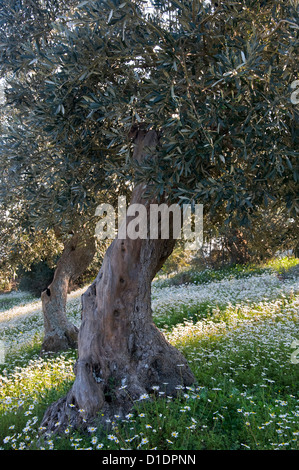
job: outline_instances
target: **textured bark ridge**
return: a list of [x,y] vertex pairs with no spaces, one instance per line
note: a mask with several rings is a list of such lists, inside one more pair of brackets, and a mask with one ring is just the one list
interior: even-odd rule
[[44,337],[41,352],[56,352],[70,348],[77,347],[78,332],[78,328],[74,325],[70,323],[66,315],[66,306],[68,290],[70,281],[77,279],[91,263],[95,253],[95,242],[93,237],[85,240],[76,233],[66,245],[57,265],[52,283],[48,287],[41,295],[44,321]]
[[[102,416],[104,420],[116,414],[123,416],[130,410],[134,402],[142,396],[153,392],[153,386],[163,384],[167,395],[177,395],[179,386],[189,386],[194,382],[194,378],[185,359],[179,351],[167,342],[164,336],[155,326],[152,320],[151,301],[151,281],[171,253],[175,244],[175,240],[149,239],[124,239],[116,238],[107,250],[100,272],[95,280],[82,297],[82,320],[78,341],[78,360],[75,366],[76,377],[72,388],[66,396],[50,406],[43,419],[42,425],[48,431],[62,430],[68,424],[76,427],[85,426]],[[138,158],[143,147],[156,144],[156,134],[151,131],[147,133],[140,133],[137,142]],[[149,206],[143,199],[144,188],[137,186],[133,192],[131,203],[142,203]],[[130,223],[130,217],[127,217],[126,224]]]

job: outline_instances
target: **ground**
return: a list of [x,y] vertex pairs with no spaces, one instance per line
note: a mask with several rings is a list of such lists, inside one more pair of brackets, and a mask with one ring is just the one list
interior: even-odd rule
[[[187,272],[184,278],[188,283],[179,284],[176,276],[156,279],[153,283],[152,302],[154,321],[172,343],[184,353],[196,378],[196,385],[181,391],[181,397],[174,399],[166,396],[164,390],[165,384],[157,384],[150,395],[141,397],[136,401],[134,410],[120,422],[116,416],[108,433],[96,426],[81,434],[69,428],[62,436],[50,436],[40,439],[39,428],[43,414],[48,405],[66,393],[74,379],[73,366],[77,351],[40,357],[39,350],[42,339],[43,325],[40,301],[25,293],[13,293],[0,296],[0,339],[5,346],[5,362],[0,368],[0,448],[5,449],[156,449],[160,450],[235,449],[298,449],[299,421],[298,385],[299,381],[299,350],[297,355],[295,341],[299,341],[299,281],[297,268],[285,269],[299,264],[298,259],[276,261],[263,267],[241,266],[217,271],[211,270]],[[80,325],[80,296],[85,288],[69,296],[67,312],[73,324]]]

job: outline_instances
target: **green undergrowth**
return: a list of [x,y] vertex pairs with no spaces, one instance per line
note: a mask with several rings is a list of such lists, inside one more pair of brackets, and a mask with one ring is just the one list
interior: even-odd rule
[[245,265],[241,265],[225,266],[217,269],[209,268],[198,270],[195,268],[189,268],[177,273],[170,273],[168,277],[162,276],[157,276],[155,283],[155,287],[166,287],[191,283],[192,284],[203,284],[229,278],[235,278],[239,279],[243,278],[247,278],[253,275],[260,275],[266,273],[271,273],[275,272],[279,274],[285,273],[290,269],[299,264],[298,258],[290,257],[285,257],[283,258],[278,258],[259,265],[249,263]]
[[179,384],[176,399],[166,395],[165,384],[158,384],[145,396],[136,401],[131,413],[122,418],[115,416],[106,430],[96,424],[83,433],[68,428],[64,434],[42,437],[39,428],[44,412],[50,404],[66,394],[74,380],[73,365],[76,359],[76,350],[40,357],[41,338],[37,335],[30,343],[24,343],[18,350],[9,352],[0,370],[0,448],[5,449],[103,450],[124,449],[190,450],[247,450],[298,449],[299,421],[298,385],[299,381],[299,356],[295,343],[299,338],[299,324],[298,317],[299,303],[298,280],[294,276],[282,280],[276,277],[290,268],[285,260],[268,267],[240,277],[233,268],[216,281],[212,280],[202,285],[192,284],[189,290],[183,286],[158,287],[154,292],[153,310],[155,322],[164,332],[168,340],[185,355],[196,379],[194,385],[184,390]]

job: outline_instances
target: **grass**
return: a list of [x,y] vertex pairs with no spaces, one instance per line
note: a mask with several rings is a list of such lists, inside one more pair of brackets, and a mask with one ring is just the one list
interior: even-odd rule
[[[40,335],[31,336],[26,334],[26,315],[5,321],[5,338],[9,338],[11,346],[17,343],[22,330],[26,340],[20,347],[13,346],[1,368],[0,383],[0,446],[4,449],[101,449],[105,450],[126,449],[189,450],[247,450],[298,449],[299,421],[299,402],[298,398],[299,364],[293,360],[294,340],[299,339],[299,295],[298,278],[292,277],[281,280],[277,275],[285,272],[299,261],[285,259],[260,267],[230,268],[208,279],[205,275],[203,284],[153,285],[153,309],[155,322],[164,332],[169,341],[184,353],[196,378],[196,385],[180,392],[179,397],[174,399],[165,395],[162,384],[157,384],[149,400],[136,401],[134,410],[122,420],[115,418],[108,433],[99,428],[91,428],[86,434],[68,429],[65,435],[40,439],[39,426],[45,410],[49,404],[65,394],[74,379],[72,367],[77,352],[72,351],[43,358],[39,357]],[[80,314],[79,304],[75,296],[68,306],[69,314],[75,322]],[[38,321],[36,312],[30,322]],[[9,335],[11,321],[14,327]]]
[[155,287],[168,287],[173,285],[192,284],[198,285],[199,284],[203,284],[228,278],[234,278],[238,279],[251,277],[253,275],[257,275],[267,273],[274,273],[282,274],[298,264],[298,258],[286,257],[284,258],[276,258],[263,264],[254,264],[226,266],[216,269],[209,268],[203,269],[199,271],[195,269],[189,269],[176,273],[172,273],[169,277],[161,276],[157,276],[155,283]]
[[30,302],[36,300],[33,296],[33,295],[27,292],[11,292],[9,293],[0,295],[0,312],[8,310],[19,305],[25,305]]

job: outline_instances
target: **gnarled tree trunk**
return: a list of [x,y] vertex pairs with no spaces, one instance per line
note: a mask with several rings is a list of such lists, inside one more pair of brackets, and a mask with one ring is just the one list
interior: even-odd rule
[[92,261],[95,254],[95,243],[94,236],[86,239],[76,233],[66,244],[57,265],[52,283],[48,287],[41,295],[44,321],[44,337],[42,345],[41,352],[56,352],[70,348],[77,347],[78,333],[78,328],[69,321],[66,315],[66,306],[68,290],[70,281],[74,281],[82,274]]
[[[95,281],[82,296],[82,322],[80,328],[78,342],[78,360],[75,367],[76,378],[72,387],[67,396],[50,406],[43,419],[42,425],[48,431],[56,431],[70,425],[76,427],[85,426],[92,423],[100,412],[104,420],[116,414],[122,417],[132,408],[133,403],[143,395],[153,392],[153,386],[160,385],[167,395],[176,395],[180,386],[189,386],[194,382],[194,378],[185,359],[179,351],[167,342],[164,336],[153,324],[151,306],[151,281],[175,247],[175,239],[123,239],[117,238],[112,242],[105,255],[101,269]],[[156,132],[139,132],[136,142],[135,158],[140,158],[144,146],[154,146],[157,142]],[[147,208],[149,220],[149,202],[144,200],[144,187],[140,185],[133,190],[131,204],[138,203],[144,204]],[[126,225],[131,221],[127,216]]]

